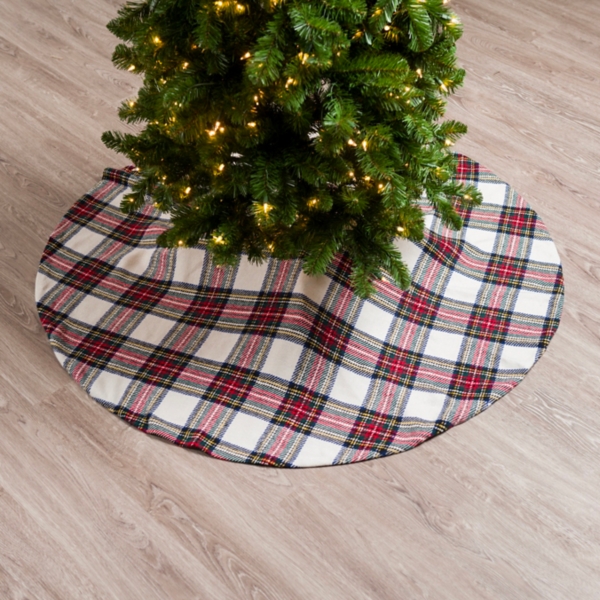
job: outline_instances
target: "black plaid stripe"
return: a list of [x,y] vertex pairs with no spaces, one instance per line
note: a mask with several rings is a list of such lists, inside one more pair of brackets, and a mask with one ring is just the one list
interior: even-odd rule
[[501,234],[509,236],[513,236],[517,235],[521,238],[533,238],[536,236],[538,219],[534,211],[525,206],[510,206],[504,205],[498,219],[498,224],[497,231]]
[[89,326],[87,335],[69,352],[68,356],[76,362],[87,365],[98,370],[102,370],[106,368],[120,349],[126,344],[128,340],[126,336],[114,333],[97,326]]
[[115,267],[114,265],[92,257],[84,256],[67,271],[57,284],[62,287],[68,287],[78,291],[83,295],[89,295],[93,293],[103,280],[105,280],[113,271]]
[[272,425],[277,425],[292,429],[295,433],[309,436],[317,426],[319,419],[327,407],[329,400],[328,396],[324,394],[315,392],[308,389],[301,385],[290,382],[284,397],[281,402],[277,410],[273,415],[270,421]]
[[126,187],[139,180],[139,176],[135,172],[133,167],[128,167],[127,169],[123,169],[106,168],[103,173],[102,177],[103,181],[110,181]]
[[411,288],[404,294],[402,302],[398,304],[394,315],[399,319],[424,327],[429,328],[433,326],[438,315],[443,299],[443,295],[420,285],[418,281],[413,281]]
[[529,263],[528,259],[509,257],[498,254],[493,254],[489,260],[485,274],[483,278],[484,283],[489,285],[509,287],[517,290],[523,287],[524,280],[528,273]]
[[358,415],[351,430],[344,443],[344,447],[360,450],[368,449],[380,454],[388,451],[396,433],[402,424],[402,419],[360,407],[358,411]]
[[316,312],[314,320],[310,332],[305,341],[305,346],[320,356],[327,359],[329,363],[339,366],[343,363],[344,354],[352,335],[354,329],[352,325],[325,310],[319,308]]
[[479,164],[464,155],[458,153],[454,153],[457,160],[456,178],[457,180],[475,184],[479,181],[480,172],[480,168]]
[[477,366],[460,362],[454,365],[452,373],[452,379],[447,392],[448,397],[456,401],[456,406],[465,401],[476,400],[483,398],[489,395],[492,391],[498,375],[498,370],[493,365],[489,366]]
[[91,194],[86,194],[74,204],[72,208],[66,213],[65,218],[74,224],[80,227],[84,227],[93,222],[96,217],[105,209],[105,204],[97,200],[93,193]]
[[471,337],[501,344],[505,342],[511,326],[511,322],[513,315],[510,311],[496,308],[492,308],[476,304],[472,309],[466,330],[467,334]]

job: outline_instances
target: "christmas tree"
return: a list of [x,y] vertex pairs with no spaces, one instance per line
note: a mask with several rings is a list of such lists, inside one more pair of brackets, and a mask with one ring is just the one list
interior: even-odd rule
[[112,59],[117,67],[144,75],[137,98],[124,102],[119,113],[124,122],[145,124],[139,135],[105,132],[103,143],[129,157],[139,169],[139,178],[121,208],[133,213],[151,198],[157,208],[170,213],[172,226],[158,239],[161,247],[194,246],[203,238],[218,264],[235,264],[243,251],[252,260],[302,258],[306,274],[322,274],[338,252],[347,252],[352,262],[352,285],[363,298],[374,292],[373,279],[387,274],[405,289],[410,285],[410,274],[393,240],[400,236],[416,241],[422,239],[424,227],[421,199],[425,195],[447,227],[459,229],[463,222],[455,207],[482,201],[477,189],[454,182],[456,160],[449,147],[467,130],[463,123],[443,119],[447,96],[463,83],[464,71],[456,66],[456,41],[462,33],[461,24],[444,0],[148,0],[127,3],[108,27],[124,43],[117,46]]

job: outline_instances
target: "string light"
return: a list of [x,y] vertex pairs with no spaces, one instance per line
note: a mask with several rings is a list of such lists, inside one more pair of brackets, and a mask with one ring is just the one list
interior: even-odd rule
[[356,143],[351,139],[349,139],[347,143],[348,143],[348,145],[352,146],[356,146]]
[[129,72],[130,70],[130,72],[135,70],[136,68],[136,66],[132,64],[128,69]]
[[245,7],[243,5],[239,4],[237,4],[236,7],[237,12],[242,13],[245,11]]
[[390,30],[390,26],[388,25],[384,26],[383,29],[384,31],[388,31]]
[[218,168],[218,171],[221,172],[225,169],[225,164],[220,164]]
[[181,240],[180,239],[178,243],[180,245],[178,246],[182,246],[183,245],[183,241]]
[[311,199],[308,203],[309,206],[311,207],[315,207],[318,203],[318,199],[314,198],[316,199]]
[[187,187],[184,191],[184,193],[185,195],[189,195],[191,191],[191,187]]
[[445,83],[442,83],[440,86],[440,90],[443,92],[447,92],[448,90],[448,88]]
[[370,176],[365,176],[364,179],[366,182],[370,182],[371,178]]
[[263,210],[266,216],[273,208],[274,207],[268,204],[268,203],[264,203],[263,206]]
[[452,146],[453,144],[452,139],[451,141],[448,137],[444,142],[446,146]]
[[401,233],[405,231],[404,227],[400,226],[398,226],[397,229],[398,232]]
[[251,53],[250,52],[246,52],[241,58],[244,60],[245,59],[247,59],[251,57]]
[[184,70],[188,68],[189,64],[189,62],[184,62],[182,65],[182,67]]
[[368,146],[367,141],[365,140],[363,140],[361,144],[364,151],[366,151]]
[[247,122],[247,127],[251,128],[255,128],[256,126],[256,122],[249,122],[248,124]]
[[225,242],[222,235],[216,236],[217,235],[213,235],[213,240],[215,244],[224,244]]
[[349,177],[353,178],[355,177],[355,173],[353,171],[349,171],[348,173]]
[[154,36],[153,38],[153,42],[157,45],[158,45],[162,44],[162,41],[160,37],[158,36]]
[[129,100],[128,103],[129,106],[131,107],[135,106],[136,102],[133,100]]
[[211,130],[207,130],[208,134],[210,137],[214,137],[216,135],[217,131],[224,132],[224,129],[219,121],[217,121],[214,126],[215,127]]

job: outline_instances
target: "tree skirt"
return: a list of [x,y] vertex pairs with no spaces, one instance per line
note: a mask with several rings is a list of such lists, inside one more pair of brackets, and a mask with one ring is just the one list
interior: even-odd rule
[[463,213],[466,225],[459,233],[446,229],[425,203],[426,233],[423,243],[397,242],[413,274],[413,285],[405,292],[386,280],[377,283],[377,293],[365,302],[350,290],[348,258],[341,254],[323,277],[306,277],[299,261],[270,260],[258,267],[243,257],[237,269],[216,267],[202,242],[195,248],[159,249],[154,242],[169,220],[149,205],[133,216],[123,215],[118,206],[135,176],[132,169],[105,171],[102,182],[72,206],[52,235],[43,254],[35,287],[40,318],[56,357],[68,373],[99,403],[141,430],[226,460],[282,467],[306,467],[356,462],[406,451],[483,411],[515,386],[542,355],[558,326],[563,303],[563,277],[557,250],[540,218],[513,189],[476,163],[460,155],[457,179],[477,184],[485,203]]

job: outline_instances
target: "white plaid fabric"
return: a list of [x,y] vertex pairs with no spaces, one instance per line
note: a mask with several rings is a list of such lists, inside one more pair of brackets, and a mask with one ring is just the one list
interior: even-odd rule
[[405,451],[479,413],[517,384],[541,355],[558,327],[563,302],[563,281],[558,253],[543,223],[512,188],[466,157],[460,157],[457,178],[477,185],[484,195],[483,205],[464,212],[465,226],[459,233],[448,230],[429,211],[425,241],[417,245],[402,239],[397,243],[412,270],[413,286],[405,293],[389,282],[378,282],[376,295],[365,302],[351,293],[348,258],[341,254],[323,277],[306,277],[299,261],[269,261],[257,267],[243,257],[238,268],[216,268],[202,243],[190,249],[158,249],[154,243],[169,222],[149,205],[136,215],[127,216],[118,209],[134,173],[107,169],[102,182],[73,206],[49,239],[39,270],[35,291],[40,317],[59,362],[95,400],[142,430],[223,459],[275,466],[304,467],[354,462]]

